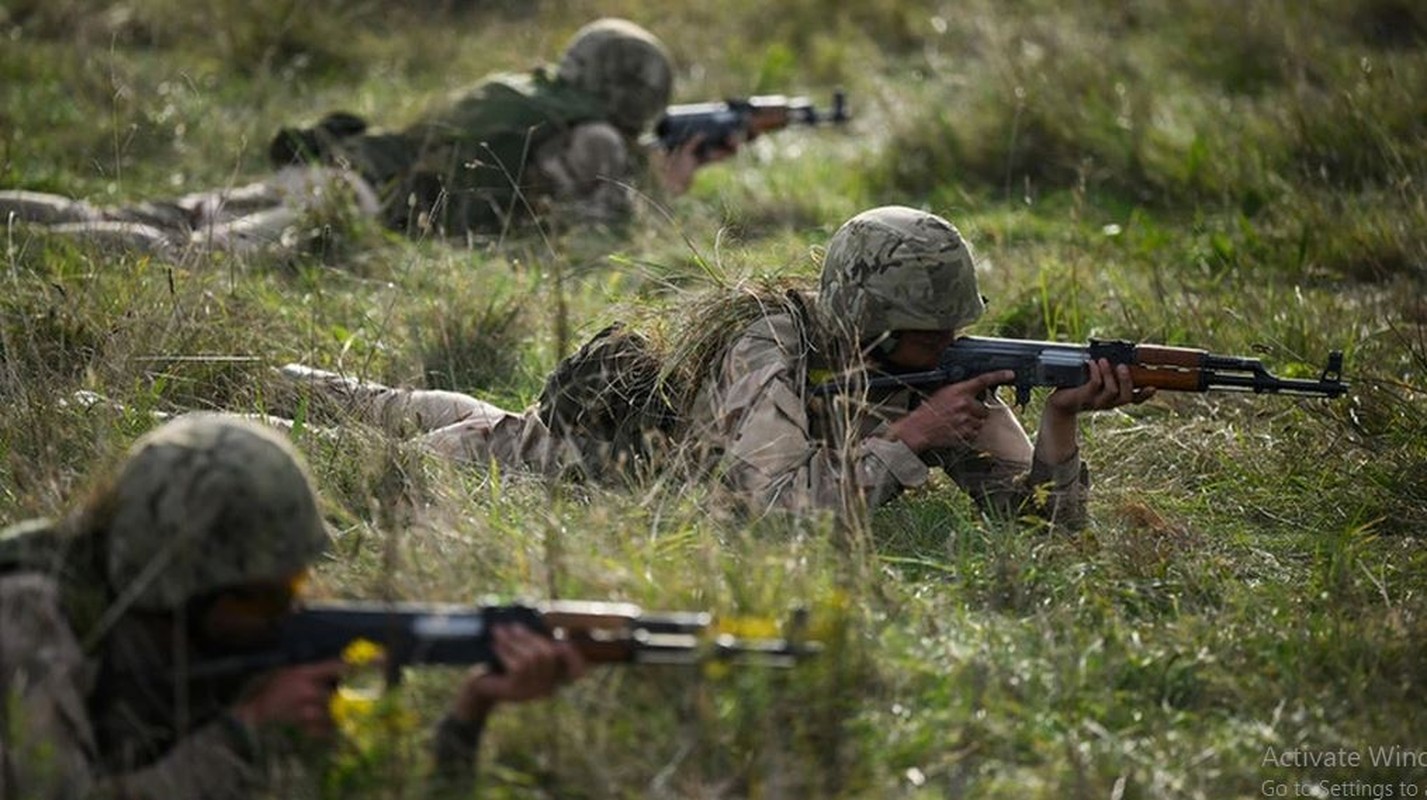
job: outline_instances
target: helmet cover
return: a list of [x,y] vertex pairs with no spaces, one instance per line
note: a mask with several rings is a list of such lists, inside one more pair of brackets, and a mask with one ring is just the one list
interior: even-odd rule
[[937,215],[902,206],[885,206],[858,214],[841,226],[827,246],[820,283],[819,306],[830,319],[855,331],[863,340],[894,330],[956,330],[977,320],[984,311],[984,302],[978,289],[973,254],[954,225]]
[[629,135],[639,135],[667,106],[672,96],[673,78],[672,62],[662,43],[646,29],[626,20],[605,17],[588,24],[577,32],[566,49],[558,66],[559,78],[598,97],[607,107],[611,123]]
[[115,510],[108,529],[105,563],[109,585],[140,609],[170,610],[203,593],[250,582],[280,580],[304,569],[330,542],[309,474],[291,444],[275,430],[235,416],[206,413],[184,415],[145,435],[132,446],[114,485]]

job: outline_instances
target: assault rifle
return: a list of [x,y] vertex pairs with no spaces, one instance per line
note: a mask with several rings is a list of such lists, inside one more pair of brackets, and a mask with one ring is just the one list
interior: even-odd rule
[[1334,398],[1345,394],[1349,386],[1341,380],[1343,357],[1341,351],[1331,351],[1318,380],[1281,378],[1270,373],[1258,359],[1213,354],[1200,349],[1136,343],[1120,340],[1090,340],[1088,346],[1053,342],[965,336],[957,339],[942,352],[937,369],[906,374],[884,375],[829,381],[811,389],[812,396],[825,396],[853,390],[892,387],[933,387],[959,382],[990,372],[1013,370],[1016,376],[1008,383],[1015,388],[1017,405],[1025,406],[1034,387],[1074,387],[1088,381],[1090,360],[1107,359],[1112,365],[1127,364],[1136,387],[1156,387],[1167,391],[1202,392],[1218,390]]
[[559,600],[541,605],[472,606],[449,604],[357,602],[312,602],[284,617],[269,649],[193,665],[187,675],[198,678],[253,672],[340,657],[349,645],[364,640],[383,648],[387,683],[399,683],[404,666],[485,664],[501,670],[491,635],[493,626],[512,623],[573,643],[589,663],[688,664],[716,661],[784,668],[820,651],[820,643],[803,640],[806,612],[796,612],[788,625],[788,638],[745,638],[718,631],[711,614],[704,612],[645,613],[637,604]]
[[705,137],[694,153],[700,158],[706,158],[711,151],[722,148],[732,149],[734,135],[742,133],[745,140],[752,140],[761,134],[794,125],[842,124],[849,120],[844,92],[834,92],[831,111],[818,111],[808,98],[778,95],[754,96],[744,99],[670,106],[656,124],[655,135],[663,148],[671,151],[700,133]]

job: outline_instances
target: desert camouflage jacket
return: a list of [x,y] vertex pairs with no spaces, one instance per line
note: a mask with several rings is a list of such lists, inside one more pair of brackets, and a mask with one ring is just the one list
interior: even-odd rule
[[993,398],[988,403],[992,413],[977,440],[965,446],[917,454],[901,442],[881,437],[888,425],[910,412],[916,397],[904,389],[867,397],[808,398],[809,375],[820,370],[793,315],[785,313],[764,317],[735,338],[715,372],[700,390],[690,415],[691,431],[686,441],[704,450],[704,462],[721,474],[726,484],[758,507],[795,509],[844,509],[853,501],[877,507],[909,488],[925,485],[932,467],[940,468],[987,512],[1010,517],[1033,514],[1073,528],[1084,523],[1089,474],[1077,456],[1055,466],[1035,461],[1031,443],[1009,407]]

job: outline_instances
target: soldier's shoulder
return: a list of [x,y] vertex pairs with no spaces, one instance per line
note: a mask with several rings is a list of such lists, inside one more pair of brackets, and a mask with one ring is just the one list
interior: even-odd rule
[[737,338],[746,342],[761,342],[784,349],[804,346],[809,331],[815,323],[812,316],[812,308],[807,298],[789,293],[760,302],[761,312],[745,326]]
[[570,130],[571,146],[590,146],[617,147],[621,149],[627,149],[626,137],[612,124],[603,120],[594,119],[576,123]]
[[496,72],[485,75],[475,82],[454,90],[450,95],[451,99],[456,101],[475,99],[487,101],[514,98],[526,99],[539,95],[548,94],[560,85],[549,79],[543,71],[537,69],[530,71],[510,71]]
[[771,343],[775,343],[787,341],[789,336],[796,336],[800,326],[799,321],[793,313],[785,311],[780,311],[767,314],[752,321],[740,334],[740,338],[766,340]]

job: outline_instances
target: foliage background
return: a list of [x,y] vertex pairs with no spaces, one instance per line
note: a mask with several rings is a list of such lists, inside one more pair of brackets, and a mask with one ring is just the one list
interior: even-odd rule
[[[784,131],[701,173],[691,195],[645,209],[627,236],[522,237],[465,243],[405,242],[352,220],[297,261],[206,256],[173,263],[90,248],[7,224],[0,279],[0,519],[58,513],[160,413],[205,407],[291,415],[342,536],[316,587],[330,595],[471,601],[486,596],[604,598],[772,617],[803,604],[819,618],[828,656],[793,673],[606,670],[547,704],[502,711],[481,758],[489,797],[1246,797],[1298,781],[1371,786],[1427,783],[1427,768],[1296,769],[1265,763],[1266,751],[1427,747],[1425,607],[1427,256],[1427,11],[1411,0],[964,2],[791,0],[781,3],[357,1],[6,0],[0,13],[0,184],[116,203],[256,179],[272,131],[341,108],[393,127],[477,76],[553,58],[577,26],[600,15],[624,15],[654,30],[678,57],[678,101],[757,93],[849,93],[856,118],[848,131]],[[1279,373],[1314,375],[1329,349],[1345,350],[1351,396],[1333,403],[1236,396],[1174,396],[1084,421],[1082,449],[1094,470],[1093,524],[1078,535],[991,526],[949,485],[937,484],[848,528],[820,520],[738,521],[697,487],[561,488],[439,463],[356,425],[318,436],[321,412],[283,386],[270,368],[294,360],[400,385],[460,388],[518,409],[558,358],[613,318],[676,319],[690,293],[767,276],[815,276],[817,250],[845,217],[876,204],[922,205],[954,220],[978,248],[991,312],[976,332],[1042,338],[1125,337],[1262,356]],[[334,753],[323,794],[400,796],[417,790],[422,729],[377,727]],[[454,676],[416,674],[400,700],[427,720],[438,714]],[[77,390],[93,391],[123,406],[75,404]]]

